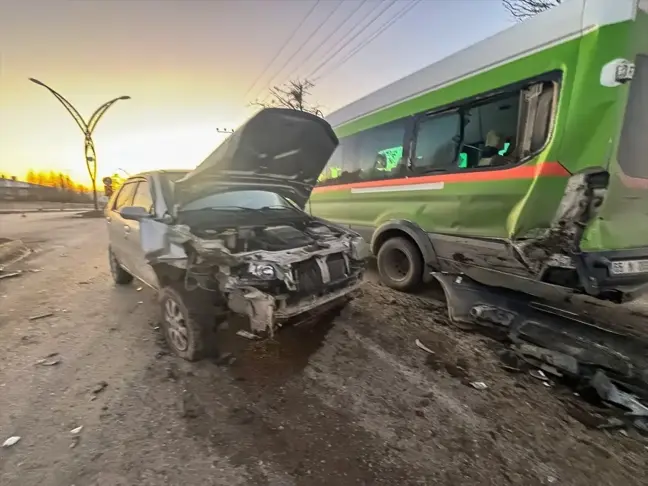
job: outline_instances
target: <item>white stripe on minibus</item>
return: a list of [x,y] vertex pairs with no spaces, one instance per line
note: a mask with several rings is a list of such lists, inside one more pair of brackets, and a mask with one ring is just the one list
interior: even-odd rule
[[355,188],[350,189],[352,194],[372,193],[395,192],[429,190],[439,190],[444,188],[444,182],[433,182],[435,183],[411,184],[384,186],[377,187]]

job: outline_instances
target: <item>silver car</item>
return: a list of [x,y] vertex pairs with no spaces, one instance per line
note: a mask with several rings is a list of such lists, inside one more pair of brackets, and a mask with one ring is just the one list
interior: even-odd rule
[[264,109],[252,118],[224,142],[193,171],[153,171],[130,177],[112,196],[105,209],[109,232],[109,255],[111,271],[116,284],[128,284],[135,278],[159,291],[162,329],[172,350],[185,359],[194,360],[218,353],[217,330],[226,324],[231,313],[245,316],[248,329],[239,331],[248,336],[271,336],[282,324],[297,316],[312,315],[345,305],[361,283],[366,260],[369,255],[368,246],[360,236],[348,229],[309,215],[304,208],[320,173],[338,144],[338,140],[328,123],[313,115],[288,109]]

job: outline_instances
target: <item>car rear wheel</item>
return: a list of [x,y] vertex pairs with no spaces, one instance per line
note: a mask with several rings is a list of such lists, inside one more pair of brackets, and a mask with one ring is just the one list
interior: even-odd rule
[[115,283],[119,285],[125,285],[130,284],[133,280],[133,276],[123,268],[116,257],[111,249],[109,249],[109,262],[110,266],[111,274]]
[[210,312],[208,308],[198,307],[194,308],[187,302],[187,298],[183,296],[181,292],[171,287],[165,287],[160,291],[159,300],[161,314],[160,320],[165,339],[172,351],[180,357],[189,361],[194,361],[217,355],[216,336],[216,313]]
[[423,273],[423,260],[419,250],[416,245],[406,238],[396,237],[388,240],[380,247],[377,257],[378,269],[381,280],[388,287],[401,291],[411,291],[421,284]]

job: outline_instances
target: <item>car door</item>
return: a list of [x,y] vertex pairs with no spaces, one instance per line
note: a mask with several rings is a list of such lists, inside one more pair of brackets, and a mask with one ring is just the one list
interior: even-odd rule
[[109,239],[109,243],[113,253],[122,266],[123,266],[130,272],[131,266],[127,242],[127,234],[131,229],[119,213],[119,210],[124,207],[131,206],[137,185],[137,181],[129,180],[120,188],[112,206],[106,217],[108,227]]
[[[141,224],[137,221],[130,220],[125,222],[129,229],[125,240],[128,247],[128,251],[131,259],[132,270],[137,278],[153,288],[157,288],[157,278],[153,269],[146,259],[145,255],[141,242]],[[147,210],[149,214],[153,215],[154,207],[152,185],[152,181],[145,179],[140,179],[138,183],[131,206],[141,207]]]

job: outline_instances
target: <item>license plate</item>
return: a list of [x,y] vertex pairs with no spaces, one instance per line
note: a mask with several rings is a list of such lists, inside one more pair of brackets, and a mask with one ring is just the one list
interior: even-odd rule
[[644,273],[648,273],[648,259],[641,260],[632,260],[614,261],[611,263],[610,270],[613,275],[623,275]]

